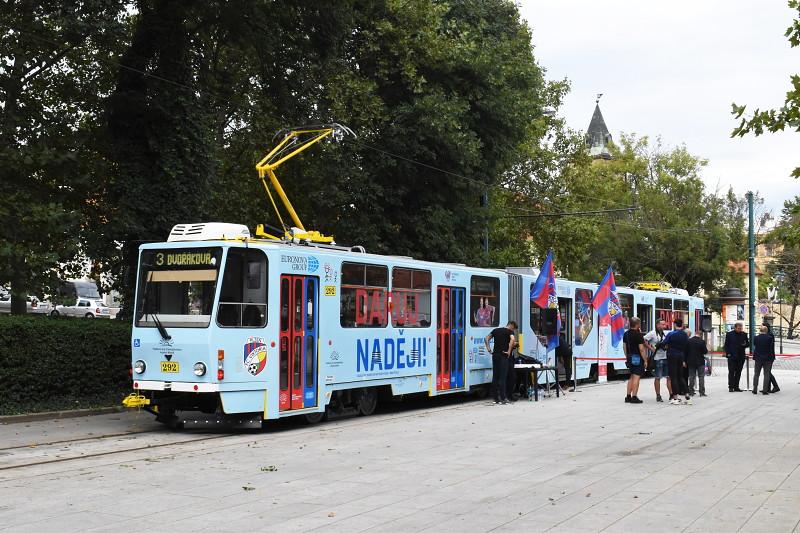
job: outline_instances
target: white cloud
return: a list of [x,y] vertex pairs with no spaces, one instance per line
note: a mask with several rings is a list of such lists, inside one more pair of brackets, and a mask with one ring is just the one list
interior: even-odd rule
[[527,0],[520,3],[521,12],[532,28],[536,59],[547,69],[549,79],[569,78],[573,87],[561,111],[572,128],[585,130],[591,118],[596,93],[605,93],[600,104],[609,129],[617,138],[621,132],[660,137],[667,146],[685,144],[691,152],[710,160],[703,176],[709,188],[733,186],[738,194],[757,189],[766,199],[766,205],[778,214],[784,200],[800,194],[800,183],[788,175],[800,162],[800,134],[795,132],[731,139],[730,134],[737,123],[731,114],[731,102],[764,108],[778,107],[783,104],[791,75],[799,72],[800,48],[791,49],[783,34],[794,14],[782,0],[754,3],[741,0],[707,0],[660,2],[609,0],[599,3],[582,0]]

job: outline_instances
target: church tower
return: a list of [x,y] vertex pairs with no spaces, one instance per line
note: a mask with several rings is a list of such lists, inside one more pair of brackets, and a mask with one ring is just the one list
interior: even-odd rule
[[598,94],[595,109],[585,136],[585,140],[590,156],[595,159],[612,159],[611,155],[608,149],[608,145],[612,143],[612,137],[607,127],[599,106],[599,100],[602,94]]

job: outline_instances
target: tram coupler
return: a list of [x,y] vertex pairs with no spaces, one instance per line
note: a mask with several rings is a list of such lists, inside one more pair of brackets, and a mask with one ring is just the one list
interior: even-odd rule
[[130,394],[122,400],[122,405],[127,408],[143,408],[150,405],[151,401],[150,399],[139,393],[134,392]]

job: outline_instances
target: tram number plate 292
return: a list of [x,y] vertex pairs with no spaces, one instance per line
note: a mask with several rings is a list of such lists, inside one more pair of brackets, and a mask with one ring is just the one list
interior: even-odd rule
[[327,296],[336,296],[336,286],[334,285],[325,285],[324,288],[324,295]]
[[181,370],[178,362],[162,361],[161,360],[160,365],[161,372],[172,373],[177,373]]

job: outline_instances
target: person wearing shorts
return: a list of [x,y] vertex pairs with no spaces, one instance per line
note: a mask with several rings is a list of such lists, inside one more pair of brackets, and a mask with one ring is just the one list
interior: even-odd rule
[[654,377],[654,386],[657,402],[663,402],[661,394],[661,378],[666,379],[666,386],[670,397],[672,397],[672,385],[669,376],[666,351],[663,346],[658,346],[664,339],[666,322],[662,319],[658,319],[655,325],[655,329],[646,334],[644,338],[647,349],[651,352],[653,361],[652,369]]
[[623,347],[626,358],[626,365],[630,371],[630,376],[628,381],[627,392],[625,403],[644,403],[638,397],[638,390],[641,376],[644,376],[646,356],[645,341],[640,329],[642,323],[638,317],[631,317],[630,322],[630,328],[625,333],[623,337]]

